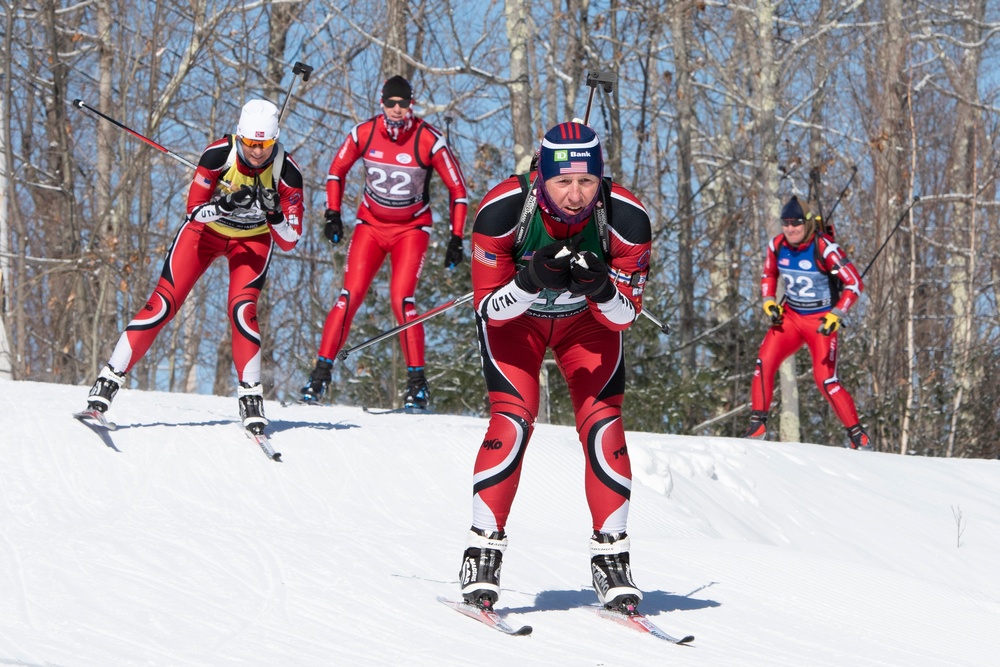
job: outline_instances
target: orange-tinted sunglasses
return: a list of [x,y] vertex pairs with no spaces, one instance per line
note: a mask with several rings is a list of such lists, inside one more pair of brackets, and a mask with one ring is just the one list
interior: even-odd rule
[[243,145],[249,148],[259,147],[264,148],[270,148],[276,143],[276,139],[256,140],[240,136],[239,138]]

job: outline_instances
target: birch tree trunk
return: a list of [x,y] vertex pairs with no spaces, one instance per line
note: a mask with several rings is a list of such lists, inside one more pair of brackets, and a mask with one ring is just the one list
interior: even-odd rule
[[531,102],[531,78],[528,63],[528,44],[532,37],[532,24],[529,6],[517,0],[505,0],[506,33],[510,52],[509,81],[507,85],[511,109],[514,160],[516,173],[527,172],[536,147],[537,139],[533,130]]
[[677,207],[678,233],[677,237],[678,253],[678,278],[677,282],[680,314],[678,330],[681,345],[685,346],[681,361],[681,377],[688,381],[695,371],[696,347],[688,344],[695,334],[696,319],[693,256],[695,250],[693,240],[694,221],[692,179],[692,133],[695,120],[694,99],[691,78],[689,47],[690,29],[690,4],[678,3],[673,8],[670,17],[676,81],[677,143]]

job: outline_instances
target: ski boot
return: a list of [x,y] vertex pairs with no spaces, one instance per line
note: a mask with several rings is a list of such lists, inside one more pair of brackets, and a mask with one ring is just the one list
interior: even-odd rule
[[869,437],[859,423],[847,429],[849,440],[849,448],[864,451],[872,451],[874,450]]
[[300,402],[304,403],[317,404],[323,397],[332,377],[332,361],[328,359],[320,357],[315,366],[306,385],[302,387]]
[[423,367],[408,367],[408,382],[405,390],[404,401],[404,408],[407,413],[418,413],[428,411],[429,394],[429,390],[424,373]]
[[748,426],[742,437],[747,439],[764,440],[767,438],[767,431],[766,424],[768,416],[767,412],[754,410],[751,414]]
[[106,412],[121,386],[123,385],[125,378],[125,374],[116,372],[109,364],[102,371],[89,393],[88,404],[88,408],[102,413]]
[[464,552],[460,575],[461,592],[465,602],[486,609],[492,608],[500,596],[499,579],[503,553],[507,547],[507,540],[504,531],[487,532],[474,527],[469,530],[468,547]]
[[263,392],[261,383],[249,384],[240,381],[238,390],[240,414],[244,427],[256,436],[262,434],[265,426],[270,422],[264,415],[263,402]]
[[632,580],[629,559],[630,541],[626,533],[609,534],[595,531],[590,541],[591,565],[594,589],[602,605],[609,610],[625,613],[635,613],[637,605],[642,599],[643,595]]

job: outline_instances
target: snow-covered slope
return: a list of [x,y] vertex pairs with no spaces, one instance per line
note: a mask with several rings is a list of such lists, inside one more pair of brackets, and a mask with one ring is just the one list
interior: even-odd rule
[[634,576],[647,594],[641,608],[668,632],[696,634],[694,647],[676,647],[599,619],[591,610],[587,542],[591,529],[582,488],[583,456],[572,428],[540,425],[530,445],[508,532],[499,608],[515,623],[535,626],[531,637],[505,637],[436,603],[436,595],[456,596],[460,558],[471,517],[471,473],[486,421],[445,415],[372,415],[352,407],[283,406],[266,402],[273,442],[285,462],[271,463],[237,426],[236,398],[123,390],[110,414],[121,428],[104,439],[69,415],[84,406],[87,388],[0,380],[0,404],[8,407],[0,436],[0,664],[23,665],[714,665],[990,665],[1000,656],[1000,462],[911,458],[806,445],[630,433],[635,482],[630,523]]

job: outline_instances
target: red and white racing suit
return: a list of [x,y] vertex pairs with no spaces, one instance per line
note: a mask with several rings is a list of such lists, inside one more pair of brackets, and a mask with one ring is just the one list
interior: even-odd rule
[[[473,526],[487,532],[503,530],[519,483],[522,462],[539,407],[539,372],[547,348],[551,349],[569,390],[585,460],[585,491],[595,530],[610,533],[625,532],[631,486],[631,471],[621,414],[626,372],[621,333],[637,318],[649,266],[651,234],[649,218],[641,203],[625,187],[603,184],[601,205],[608,212],[609,252],[603,252],[594,215],[574,227],[553,220],[539,208],[535,212],[522,245],[515,248],[515,232],[526,196],[518,177],[511,177],[493,188],[482,201],[474,222],[472,275],[483,368],[490,401],[491,418],[476,459],[473,492]],[[536,249],[582,232],[585,237],[580,248],[604,257],[618,291],[610,302],[598,304],[583,296],[544,289],[539,295],[518,289],[513,278]]]
[[[432,216],[429,201],[430,171],[436,171],[450,192],[449,214],[452,234],[463,236],[468,203],[465,181],[458,163],[441,133],[422,119],[412,117],[412,124],[393,141],[385,127],[383,114],[354,126],[331,163],[326,183],[328,208],[341,211],[344,179],[354,163],[361,158],[366,169],[363,200],[357,213],[358,223],[351,238],[341,293],[325,320],[318,356],[331,361],[344,345],[354,316],[362,303],[374,277],[388,254],[391,258],[390,302],[396,320],[401,324],[418,316],[414,295],[428,245]],[[399,333],[407,367],[424,366],[424,331],[422,325],[416,325]]]
[[[831,237],[818,232],[798,246],[791,246],[780,233],[769,242],[762,277],[761,288],[763,299],[775,299],[779,278],[784,283],[785,297],[783,322],[768,329],[760,348],[751,389],[752,410],[767,412],[771,405],[775,376],[781,363],[806,345],[812,357],[814,381],[846,428],[858,423],[855,402],[837,378],[838,331],[825,335],[818,333],[824,315],[832,310],[842,317],[859,300],[863,285],[860,274]],[[842,284],[841,296],[834,304],[830,281],[831,274]]]
[[[225,255],[229,264],[228,312],[232,330],[232,353],[239,381],[252,385],[261,382],[260,335],[257,318],[257,302],[264,284],[274,242],[285,252],[294,248],[301,234],[303,209],[302,176],[292,157],[276,142],[271,160],[262,168],[251,168],[239,159],[232,134],[207,146],[202,154],[189,191],[186,217],[167,254],[159,280],[146,304],[129,323],[120,337],[109,362],[112,369],[125,374],[143,357],[162,328],[174,317],[195,284],[215,259]],[[244,185],[255,186],[277,189],[283,218],[279,224],[269,224],[257,203],[247,209],[222,214],[212,201],[217,194],[235,191]],[[275,178],[274,167],[280,162],[280,178]]]

